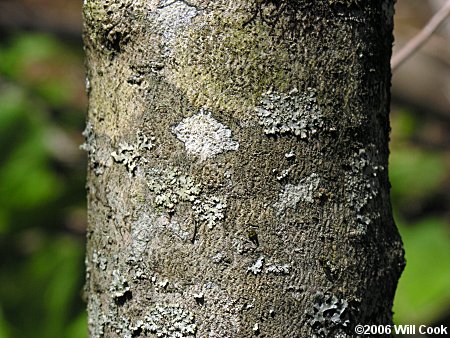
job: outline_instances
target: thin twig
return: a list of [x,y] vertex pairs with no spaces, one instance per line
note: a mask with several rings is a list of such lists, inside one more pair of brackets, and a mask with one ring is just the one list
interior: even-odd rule
[[450,14],[450,1],[448,1],[431,19],[425,27],[413,38],[397,53],[392,57],[391,62],[391,68],[393,72],[405,61],[425,43],[429,38],[444,21]]

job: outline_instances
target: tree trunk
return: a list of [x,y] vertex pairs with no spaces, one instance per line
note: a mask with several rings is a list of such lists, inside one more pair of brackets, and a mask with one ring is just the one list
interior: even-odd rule
[[392,320],[391,308],[397,281],[404,265],[401,241],[393,220],[389,196],[388,167],[389,99],[393,1],[327,0],[85,0],[84,8],[89,108],[84,148],[89,154],[88,192],[89,218],[87,257],[87,288],[90,337],[339,337],[354,336],[355,324],[389,324]]

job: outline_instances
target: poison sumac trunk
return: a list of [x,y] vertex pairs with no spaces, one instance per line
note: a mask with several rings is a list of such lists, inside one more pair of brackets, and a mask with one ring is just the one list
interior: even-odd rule
[[88,193],[89,213],[87,260],[87,284],[90,337],[248,337],[258,334],[263,337],[352,337],[354,324],[390,324],[392,300],[404,262],[401,242],[392,217],[387,169],[389,121],[388,122],[393,1],[324,0],[270,1],[218,0],[86,0],[84,6],[89,102],[85,149],[89,155]]

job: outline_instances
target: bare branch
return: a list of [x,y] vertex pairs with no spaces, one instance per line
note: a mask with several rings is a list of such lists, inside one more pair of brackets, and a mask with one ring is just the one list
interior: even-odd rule
[[422,46],[437,29],[445,20],[450,14],[450,1],[448,1],[431,19],[425,27],[413,38],[397,53],[392,57],[391,62],[392,73],[404,62]]

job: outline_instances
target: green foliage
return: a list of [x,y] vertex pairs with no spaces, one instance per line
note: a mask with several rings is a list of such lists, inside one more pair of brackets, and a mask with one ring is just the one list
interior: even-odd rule
[[448,309],[450,302],[450,243],[447,225],[443,220],[430,218],[413,225],[400,227],[406,252],[407,265],[399,283],[394,306],[394,320],[400,324],[432,324],[444,312]]
[[2,308],[0,306],[0,338],[8,338],[12,337],[11,334],[11,329],[9,325],[4,316]]
[[82,312],[75,320],[73,320],[67,330],[67,333],[66,338],[79,338],[86,337],[87,331],[86,324],[87,326],[87,314],[86,312]]
[[46,238],[41,238],[41,243],[33,244],[40,246],[31,254],[27,255],[27,259],[17,259],[18,267],[13,268],[9,271],[14,277],[13,279],[8,276],[3,276],[1,280],[2,288],[0,295],[5,304],[9,304],[8,309],[10,313],[10,323],[14,329],[14,337],[62,337],[64,332],[71,323],[75,310],[80,311],[81,307],[74,304],[75,297],[79,296],[82,279],[83,263],[83,244],[68,237],[58,236],[50,236]]
[[10,44],[5,48],[0,48],[0,72],[4,76],[13,79],[22,85],[34,91],[51,105],[58,106],[67,102],[76,91],[76,85],[77,81],[73,81],[74,75],[73,68],[79,64],[79,56],[77,52],[48,35],[42,34],[19,34],[10,39]]
[[411,146],[407,147],[397,147],[392,153],[390,160],[390,177],[393,183],[391,191],[395,202],[404,206],[411,203],[415,200],[425,198],[433,194],[442,183],[447,176],[448,170],[443,154],[436,152],[425,151]]
[[[80,52],[50,36],[39,34],[19,34],[9,37],[8,41],[0,40],[0,257],[0,338],[30,337],[34,338],[87,337],[87,322],[81,293],[84,277],[84,242],[83,229],[74,229],[69,226],[73,219],[73,210],[84,209],[84,162],[81,155],[71,160],[71,167],[55,156],[57,149],[48,137],[55,129],[69,138],[76,135],[72,141],[75,146],[80,142],[79,135],[84,118],[82,94],[82,61]],[[81,79],[73,82],[74,75]]]
[[[449,171],[445,152],[424,145],[417,136],[420,131],[421,124],[414,115],[407,111],[401,110],[394,112],[392,120],[392,135],[390,165],[389,169],[392,186],[392,199],[399,229],[403,239],[407,263],[405,270],[399,282],[394,305],[394,321],[399,324],[433,324],[444,318],[450,309],[450,236],[447,222],[445,218],[447,210],[435,205],[448,195],[445,185],[449,178]],[[433,205],[432,214],[424,213],[424,205]],[[422,210],[413,210],[417,208],[422,208]]]
[[[80,338],[87,337],[87,320],[81,296],[84,277],[84,235],[83,231],[85,196],[84,188],[85,164],[81,155],[67,164],[58,159],[47,137],[56,129],[71,138],[75,145],[81,143],[80,131],[83,127],[85,106],[82,55],[80,47],[75,48],[48,35],[27,33],[10,36],[7,41],[0,39],[0,257],[0,338]],[[411,208],[442,193],[442,188],[449,176],[444,152],[427,149],[413,141],[421,125],[410,112],[400,111],[393,115],[392,155],[390,169],[393,201],[405,245],[407,266],[399,284],[394,310],[396,323],[435,323],[450,310],[450,244],[448,226],[443,217],[445,213],[437,211],[433,217],[428,214],[421,214],[413,220],[405,216]]]
[[32,105],[22,91],[16,88],[7,88],[0,95],[0,109],[2,116],[0,123],[0,152],[1,156],[0,181],[0,202],[1,208],[15,212],[19,209],[27,209],[44,204],[58,197],[61,191],[61,185],[57,176],[48,169],[49,155],[44,143],[43,133],[45,129],[45,121],[41,118],[44,112],[40,108]]

